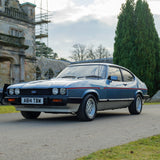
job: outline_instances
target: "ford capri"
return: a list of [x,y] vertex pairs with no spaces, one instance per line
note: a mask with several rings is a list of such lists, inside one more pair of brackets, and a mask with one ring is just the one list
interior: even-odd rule
[[73,64],[67,67],[55,78],[48,80],[41,80],[22,83],[11,85],[7,88],[7,95],[5,99],[8,103],[15,106],[16,110],[21,112],[22,116],[27,119],[33,119],[38,118],[41,112],[48,113],[69,113],[76,114],[79,119],[83,121],[88,121],[92,120],[96,117],[97,111],[110,110],[124,108],[128,107],[130,114],[139,114],[141,113],[144,100],[148,97],[147,93],[147,89],[146,85],[131,72],[127,69],[121,66],[112,64],[104,63],[84,63],[82,64]]

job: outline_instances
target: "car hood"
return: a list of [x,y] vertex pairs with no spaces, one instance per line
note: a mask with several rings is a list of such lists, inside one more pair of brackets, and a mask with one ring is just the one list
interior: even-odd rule
[[97,84],[95,84],[95,80],[87,79],[88,80],[84,79],[65,79],[67,78],[63,79],[60,78],[56,79],[57,78],[49,80],[45,80],[31,81],[31,82],[15,84],[8,87],[8,89],[13,88],[27,89],[40,88],[40,89],[47,88],[54,88],[52,87],[58,88],[62,87],[66,88],[75,87],[87,87],[85,86],[89,87]]

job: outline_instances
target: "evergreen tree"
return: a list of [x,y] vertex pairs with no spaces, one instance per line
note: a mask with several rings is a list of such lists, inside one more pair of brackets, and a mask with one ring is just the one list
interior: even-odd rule
[[53,59],[57,59],[58,58],[58,54],[53,52],[52,48],[47,47],[46,44],[39,41],[36,41],[36,56],[38,57],[43,56],[47,58]]
[[156,30],[155,27],[153,16],[150,11],[149,7],[146,1],[144,0],[138,0],[135,7],[134,2],[134,0],[128,0],[125,2],[127,3],[122,5],[121,13],[120,14],[118,18],[118,22],[117,27],[114,48],[114,57],[113,59],[114,63],[124,66],[128,68],[136,74],[141,80],[145,82],[149,90],[149,94],[152,95],[160,88],[160,44],[158,35]]
[[125,67],[130,68],[131,60],[131,56],[134,52],[135,31],[135,20],[134,11],[135,5],[134,0],[127,0],[125,4],[122,5],[121,12],[119,16],[118,17],[118,24],[117,24],[115,40],[113,58],[113,62],[117,64],[121,65]]
[[155,28],[155,26],[153,16],[150,11],[149,7],[146,1],[138,0],[136,4],[135,14],[136,20],[136,31],[135,38],[136,36],[135,43],[135,47],[136,47],[134,55],[135,58],[133,60],[134,66],[132,69],[136,74],[139,77],[141,77],[141,80],[145,82],[149,90],[150,95],[152,95],[156,92],[157,88],[156,83],[157,80],[155,72],[157,68],[156,62],[156,58],[159,59],[159,40],[157,32]]

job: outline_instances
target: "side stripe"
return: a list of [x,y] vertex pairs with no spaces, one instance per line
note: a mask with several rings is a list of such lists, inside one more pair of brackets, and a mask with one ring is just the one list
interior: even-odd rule
[[113,87],[74,87],[72,88],[66,88],[69,89],[121,89],[125,90],[129,89],[136,90],[148,90],[144,88],[127,88]]

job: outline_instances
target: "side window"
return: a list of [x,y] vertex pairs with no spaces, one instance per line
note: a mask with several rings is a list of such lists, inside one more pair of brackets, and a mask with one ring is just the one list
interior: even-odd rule
[[115,67],[109,67],[108,72],[108,77],[111,76],[117,76],[118,77],[118,81],[122,81],[122,78],[121,73],[119,68]]
[[121,69],[123,76],[123,81],[127,82],[134,81],[134,78],[132,74],[127,71],[123,69]]

